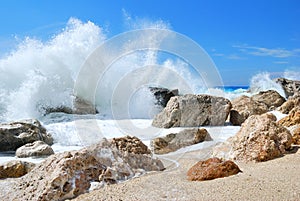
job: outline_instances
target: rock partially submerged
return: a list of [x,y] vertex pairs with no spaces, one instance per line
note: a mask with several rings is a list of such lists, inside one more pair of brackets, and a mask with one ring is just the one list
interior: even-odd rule
[[233,160],[246,161],[254,161],[258,162],[270,160],[282,156],[288,150],[291,148],[292,141],[292,137],[289,131],[284,127],[276,123],[276,117],[272,114],[267,113],[262,115],[252,115],[242,124],[241,128],[238,133],[234,136],[230,138],[224,143],[214,148],[214,152],[213,155],[219,157]]
[[14,151],[18,148],[28,143],[31,143],[38,140],[43,141],[48,144],[51,145],[53,144],[53,139],[52,137],[41,124],[38,120],[34,119],[28,119],[30,120],[25,120],[8,123],[1,123],[0,126],[0,151]]
[[156,104],[162,106],[162,107],[166,107],[167,104],[171,97],[180,95],[179,94],[178,89],[170,90],[166,88],[156,87],[149,87],[151,92],[152,92],[157,101]]
[[26,174],[32,170],[35,166],[35,164],[30,162],[21,161],[17,160],[13,160],[2,164],[0,164],[0,179],[9,178],[15,178],[20,177]]
[[185,95],[172,97],[162,112],[155,116],[152,125],[156,127],[166,128],[175,127],[188,127],[211,126],[219,126],[224,125],[228,115],[231,108],[231,104],[229,100],[221,97],[217,97],[208,95],[197,95],[187,94]]
[[29,143],[20,147],[16,150],[16,156],[20,158],[31,157],[41,157],[48,156],[54,154],[54,153],[53,149],[49,145],[42,141],[36,141],[32,143]]
[[212,140],[209,134],[206,129],[202,128],[201,129],[197,128],[194,128],[190,129],[185,129],[181,131],[178,133],[173,133],[169,134],[164,137],[160,137],[156,138],[151,141],[151,147],[152,147],[155,154],[165,154],[171,152],[173,152],[179,149],[184,147],[202,142],[206,140]]
[[287,98],[291,96],[298,95],[300,94],[300,81],[295,80],[291,80],[284,78],[277,78],[275,81],[275,82],[280,84],[284,90],[285,94]]
[[217,158],[210,158],[204,161],[200,161],[193,166],[188,170],[187,175],[188,180],[193,181],[198,181],[211,180],[213,179],[226,177],[237,174],[240,172],[242,172],[239,168],[234,162],[229,160],[227,161],[222,161],[221,159]]
[[100,182],[109,184],[128,179],[133,177],[137,174],[148,171],[160,171],[164,169],[164,167],[161,161],[152,157],[151,154],[136,154],[129,149],[122,149],[124,148],[116,145],[116,140],[112,141],[104,139],[97,144],[96,144],[78,151],[65,152],[63,153],[52,155],[26,175],[21,178],[16,186],[11,190],[15,192],[6,199],[13,200],[63,200],[76,197],[81,194],[89,191],[91,181],[92,182]]

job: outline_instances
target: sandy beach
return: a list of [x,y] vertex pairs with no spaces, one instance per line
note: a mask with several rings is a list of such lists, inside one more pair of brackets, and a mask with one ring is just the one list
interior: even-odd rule
[[192,182],[186,179],[186,173],[191,166],[204,156],[197,152],[185,153],[178,161],[180,167],[173,169],[171,165],[168,170],[161,172],[154,172],[119,184],[106,186],[100,190],[96,190],[87,194],[81,195],[74,200],[80,201],[85,200],[129,200],[143,201],[146,200],[184,200],[188,201],[199,200],[300,200],[300,178],[299,174],[300,168],[300,150],[295,146],[294,151],[280,158],[260,163],[237,163],[243,172],[230,177],[200,182],[196,181]]

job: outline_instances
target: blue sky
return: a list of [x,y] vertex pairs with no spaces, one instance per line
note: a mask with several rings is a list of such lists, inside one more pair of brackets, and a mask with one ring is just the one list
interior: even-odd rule
[[133,0],[116,1],[84,0],[28,0],[24,1],[18,0],[2,0],[0,4],[0,53],[2,54],[16,45],[15,36],[22,38],[26,36],[36,37],[45,40],[61,30],[66,24],[70,17],[75,17],[85,22],[89,20],[108,30],[108,35],[113,36],[125,30],[124,10],[134,18],[146,18],[150,20],[162,20],[170,24],[174,31],[184,34],[194,40],[206,50],[214,61],[226,85],[247,85],[251,77],[257,73],[266,71],[270,72],[275,76],[280,76],[286,69],[300,71],[300,0],[294,0],[191,0],[179,1],[169,0],[153,0],[149,1]]

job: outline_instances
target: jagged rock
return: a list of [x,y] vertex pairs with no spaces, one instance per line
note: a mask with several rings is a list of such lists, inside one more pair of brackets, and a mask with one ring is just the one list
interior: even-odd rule
[[49,145],[42,141],[36,141],[32,143],[29,143],[20,147],[16,150],[16,156],[20,158],[30,157],[34,157],[47,156],[54,154],[54,153],[53,149]]
[[231,104],[229,100],[221,97],[217,97],[208,95],[197,95],[187,94],[185,95],[172,97],[169,101],[167,105],[162,112],[156,115],[152,123],[153,126],[158,127],[168,128],[173,127],[188,127],[211,126],[217,126],[224,125],[228,115],[231,108]]
[[0,151],[14,151],[18,148],[28,143],[31,143],[38,140],[43,141],[48,144],[51,145],[53,144],[53,138],[40,123],[38,120],[34,119],[30,119],[28,120],[24,120],[15,122],[7,123],[1,123],[0,126]]
[[136,154],[125,151],[121,148],[116,146],[115,142],[104,139],[102,141],[96,144],[77,151],[65,152],[49,156],[46,160],[41,163],[28,174],[20,178],[15,186],[11,190],[16,192],[6,199],[9,200],[63,200],[73,198],[88,191],[92,182],[112,183],[116,183],[121,180],[126,180],[135,176],[137,173],[149,171],[160,171],[164,169],[162,162],[159,160],[154,158],[149,154]]
[[280,84],[284,90],[284,91],[286,95],[286,97],[294,96],[295,95],[299,95],[300,93],[300,81],[286,79],[284,78],[277,78],[275,81],[275,82]]
[[267,90],[269,91],[262,91],[257,94],[253,95],[251,98],[252,100],[266,104],[269,110],[274,109],[280,106],[286,101],[284,97],[282,97],[277,91],[271,90]]
[[212,140],[209,134],[206,129],[202,128],[201,129],[195,128],[191,128],[193,129],[185,129],[181,131],[178,133],[173,133],[169,134],[164,137],[160,137],[156,138],[151,141],[151,146],[153,149],[155,154],[164,154],[175,151],[179,149],[184,147],[202,142],[206,140]]
[[180,95],[179,94],[178,89],[170,90],[166,88],[154,87],[149,87],[150,90],[153,94],[157,101],[156,104],[162,106],[162,107],[166,107],[167,104],[171,97]]
[[293,143],[293,144],[300,145],[300,124],[296,125],[293,126],[288,128],[290,131],[292,135]]
[[292,137],[289,131],[284,127],[276,123],[276,118],[273,114],[267,113],[262,115],[252,115],[242,124],[241,128],[238,133],[234,136],[228,139],[227,142],[215,147],[213,152],[213,156],[220,157],[233,160],[248,161],[254,161],[258,162],[270,160],[281,156],[288,150],[291,148],[292,141]]
[[297,124],[300,124],[300,108],[295,108],[289,112],[288,116],[285,117],[278,121],[279,124],[283,126],[289,127]]
[[237,98],[231,101],[232,105],[232,109],[230,112],[230,122],[234,125],[241,125],[249,116],[253,115],[257,115],[265,113],[268,111],[268,106],[264,103],[256,101],[247,96],[243,95],[243,96]]
[[218,178],[226,177],[237,174],[240,172],[242,172],[237,165],[233,162],[229,160],[227,161],[222,161],[221,159],[217,158],[210,158],[204,161],[200,161],[193,166],[188,170],[187,175],[188,180],[193,181],[199,181],[210,180]]
[[21,161],[17,160],[13,160],[2,164],[0,166],[0,179],[9,178],[15,178],[20,177],[26,174],[32,170],[35,166],[35,164],[30,162]]
[[281,113],[286,114],[287,114],[293,109],[296,107],[298,107],[300,110],[300,95],[298,96],[289,97],[287,101],[281,105],[278,109]]
[[112,143],[114,143],[118,149],[123,151],[126,152],[137,154],[151,154],[151,152],[145,144],[135,136],[128,136],[124,137],[118,138],[113,138],[112,141]]

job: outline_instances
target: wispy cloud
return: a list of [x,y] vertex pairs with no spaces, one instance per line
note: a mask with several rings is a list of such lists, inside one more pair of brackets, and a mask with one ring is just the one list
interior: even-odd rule
[[290,62],[284,61],[275,61],[272,63],[279,64],[288,64]]
[[272,48],[274,49],[269,48],[253,46],[243,45],[234,45],[233,47],[237,48],[241,51],[248,54],[258,56],[269,56],[277,58],[284,58],[296,56],[300,56],[300,49],[293,49],[289,50],[282,48]]
[[234,54],[230,54],[232,55],[227,56],[227,59],[236,60],[242,60],[247,59],[245,57],[241,57],[241,56]]

